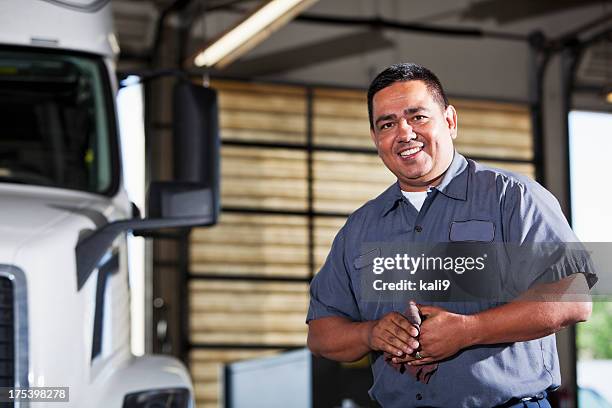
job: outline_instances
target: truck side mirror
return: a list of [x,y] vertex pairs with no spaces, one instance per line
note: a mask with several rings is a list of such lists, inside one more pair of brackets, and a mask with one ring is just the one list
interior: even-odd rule
[[151,183],[148,195],[148,213],[145,219],[136,218],[111,222],[78,242],[76,248],[77,276],[77,288],[81,288],[98,265],[104,254],[117,236],[124,231],[133,231],[135,235],[147,236],[156,229],[213,225],[217,222],[219,211],[219,180],[220,142],[218,126],[218,108],[216,91],[193,84],[185,80],[180,80],[174,87],[174,149],[175,177],[176,181]]
[[215,90],[195,85],[185,80],[180,80],[175,84],[173,96],[174,170],[175,182],[152,182],[149,188],[147,217],[152,218],[162,218],[169,219],[190,216],[198,217],[211,216],[213,225],[217,221],[219,210],[219,173],[220,149],[217,95]]

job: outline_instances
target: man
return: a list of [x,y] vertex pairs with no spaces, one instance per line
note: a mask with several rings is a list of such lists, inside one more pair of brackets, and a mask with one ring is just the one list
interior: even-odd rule
[[[308,316],[308,346],[314,354],[338,361],[355,361],[371,352],[374,382],[370,395],[385,407],[442,407],[547,406],[546,392],[561,385],[554,333],[574,323],[587,320],[591,312],[591,302],[526,301],[541,293],[565,293],[570,289],[587,292],[586,270],[577,270],[567,265],[555,267],[547,284],[534,280],[522,299],[505,303],[483,302],[445,302],[436,306],[420,304],[420,312],[424,320],[418,328],[402,314],[406,305],[380,298],[377,302],[364,295],[362,275],[370,272],[374,258],[380,254],[380,248],[363,249],[365,244],[405,241],[417,243],[459,241],[487,241],[522,244],[528,242],[571,242],[576,240],[553,196],[538,184],[522,176],[486,167],[466,159],[454,150],[453,141],[457,136],[457,112],[448,102],[437,76],[425,68],[414,64],[399,64],[387,68],[374,79],[368,91],[368,107],[372,139],[384,164],[397,178],[397,183],[353,213],[336,236],[326,263],[311,283],[311,301]],[[439,367],[426,384],[391,366],[403,363],[417,367],[438,362]]]

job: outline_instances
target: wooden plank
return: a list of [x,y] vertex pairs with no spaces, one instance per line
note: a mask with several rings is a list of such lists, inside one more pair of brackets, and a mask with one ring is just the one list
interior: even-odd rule
[[190,327],[191,333],[197,333],[201,331],[222,333],[220,332],[245,333],[264,333],[275,332],[284,333],[303,332],[306,328],[305,318],[306,314],[305,311],[298,313],[264,311],[259,313],[204,312],[190,313]]
[[280,161],[286,164],[289,163],[306,160],[306,152],[302,151],[286,149],[270,149],[254,147],[232,146],[224,146],[221,150],[223,160],[230,160],[238,158],[249,159],[259,163],[275,163]]
[[316,97],[313,100],[313,112],[315,116],[327,116],[343,118],[353,118],[361,120],[368,115],[365,97],[363,99],[354,99],[323,97]]
[[222,201],[224,205],[235,207],[243,207],[257,209],[275,209],[288,210],[305,211],[307,208],[307,203],[305,199],[299,199],[301,200],[273,197],[257,197],[249,198],[251,197],[223,195],[222,193]]
[[231,292],[222,292],[218,293],[197,291],[190,294],[190,313],[203,312],[226,312],[230,313],[269,312],[298,312],[305,314],[308,307],[309,299],[307,292],[299,294],[247,294]]
[[197,262],[204,262],[208,261],[215,262],[231,261],[235,262],[254,263],[277,264],[299,264],[308,259],[307,252],[307,248],[303,246],[271,246],[249,245],[237,245],[233,247],[229,247],[223,244],[208,244],[192,248],[191,253],[191,260]]
[[194,391],[195,395],[198,400],[204,400],[210,402],[214,401],[218,401],[221,397],[221,389],[220,382],[209,382],[201,381],[194,384]]
[[247,159],[231,159],[222,161],[222,177],[239,178],[247,177],[252,178],[256,175],[258,178],[281,179],[305,179],[307,175],[306,163],[298,165],[294,165],[290,167],[285,163],[270,160],[265,162],[259,162],[256,168],[251,167],[253,160]]
[[325,87],[318,87],[313,90],[313,94],[315,98],[321,97],[324,98],[326,97],[329,98],[354,99],[363,101],[364,105],[366,102],[366,94],[365,90],[360,90]]
[[220,132],[222,140],[232,140],[256,142],[272,142],[281,143],[306,144],[306,133],[292,133],[279,131],[255,129],[242,129],[222,128]]
[[268,282],[246,281],[231,281],[210,279],[212,280],[198,280],[190,281],[189,288],[190,292],[211,292],[209,291],[220,292],[242,294],[246,293],[251,294],[256,294],[260,293],[267,294],[272,292],[276,294],[299,295],[308,291],[308,284],[300,282]]
[[246,111],[267,112],[290,113],[305,115],[307,110],[306,105],[306,100],[304,95],[292,95],[273,93],[246,92],[243,90],[225,90],[219,93],[219,108],[222,110],[233,110]]
[[460,126],[456,141],[472,144],[481,144],[496,147],[507,147],[520,148],[532,150],[533,144],[531,133],[521,130],[503,129],[487,127],[467,126]]
[[202,229],[194,230],[191,235],[191,245],[198,245],[212,243],[232,244],[255,243],[266,246],[271,245],[280,245],[284,244],[291,245],[308,245],[308,231],[304,228],[284,228],[280,226],[263,226],[259,230],[250,226],[234,226],[220,225],[209,231]]
[[223,408],[220,401],[217,400],[211,401],[196,398],[196,404],[197,408]]
[[[295,227],[307,225],[307,220],[305,216],[297,215],[283,215],[261,214],[254,215],[250,214],[236,213],[222,212],[220,216],[220,222],[226,225],[246,226],[247,225],[260,227],[264,225],[268,226],[290,226]],[[210,229],[208,227],[201,229]]]
[[342,135],[337,135],[322,133],[313,133],[313,142],[315,145],[326,146],[355,147],[360,148],[369,148],[374,149],[374,145],[370,136],[369,132],[367,133],[362,132],[358,134]]
[[279,276],[306,277],[310,276],[310,270],[307,262],[299,264],[272,264],[248,263],[216,262],[207,261],[205,262],[200,262],[190,261],[190,270],[194,275],[202,274],[236,276],[248,275],[265,276]]
[[193,349],[190,353],[190,361],[194,363],[205,362],[215,362],[226,363],[261,357],[274,355],[279,353],[281,350],[274,349],[270,350],[260,350],[238,349],[226,348],[228,349]]
[[192,377],[193,381],[197,383],[204,381],[218,381],[223,369],[223,364],[214,362],[199,362],[189,367]]
[[[376,154],[353,153],[345,152],[315,152],[313,158],[317,164],[336,164],[352,166],[355,165],[371,165],[382,164],[379,158]],[[339,162],[346,162],[344,163],[337,163]]]
[[449,102],[458,109],[470,109],[486,111],[495,110],[521,113],[525,115],[529,115],[529,109],[528,105],[515,103],[497,102],[490,101],[458,98],[449,98]]
[[461,129],[465,126],[475,127],[485,129],[506,129],[525,132],[528,135],[531,131],[531,119],[528,114],[520,112],[512,112],[489,109],[488,110],[476,109],[457,109],[459,129]]
[[325,200],[344,200],[356,202],[358,201],[363,204],[367,201],[376,197],[388,188],[391,183],[387,180],[379,182],[368,182],[367,184],[359,181],[333,181],[327,180],[323,182],[316,181],[314,185],[314,195],[316,201]]
[[225,91],[227,90],[243,92],[250,92],[264,94],[280,94],[287,95],[306,96],[306,89],[302,86],[297,86],[263,83],[214,79],[209,83],[211,87],[220,91]]
[[313,131],[315,135],[321,134],[347,137],[352,138],[369,136],[370,134],[367,116],[363,117],[361,120],[352,118],[335,117],[315,116],[313,122]]
[[299,114],[281,113],[256,112],[240,110],[221,110],[219,113],[219,121],[222,131],[227,128],[234,129],[245,129],[268,130],[279,132],[303,134],[306,130],[306,116]]
[[246,179],[232,178],[222,179],[222,196],[235,197],[250,196],[251,198],[258,197],[262,197],[266,198],[271,196],[281,198],[293,199],[296,200],[305,199],[307,195],[306,188],[306,180],[259,179],[255,178]]
[[381,163],[374,166],[344,166],[340,163],[331,166],[317,167],[314,173],[314,180],[316,183],[323,184],[337,182],[342,182],[356,184],[358,188],[368,188],[368,185],[372,184],[376,185],[376,190],[381,186],[388,186],[396,181],[396,177]]
[[276,332],[258,333],[221,333],[217,332],[213,333],[207,332],[203,332],[193,333],[191,337],[192,341],[197,343],[234,344],[242,344],[246,345],[251,344],[272,345],[279,344],[295,346],[306,346],[306,324],[304,324],[305,328],[304,333],[280,333]]

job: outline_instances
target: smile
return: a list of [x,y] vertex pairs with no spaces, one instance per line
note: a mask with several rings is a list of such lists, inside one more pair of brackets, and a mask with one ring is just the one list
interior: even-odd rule
[[403,158],[410,158],[413,156],[414,156],[420,152],[423,148],[422,146],[420,147],[416,147],[404,150],[399,153],[399,155]]

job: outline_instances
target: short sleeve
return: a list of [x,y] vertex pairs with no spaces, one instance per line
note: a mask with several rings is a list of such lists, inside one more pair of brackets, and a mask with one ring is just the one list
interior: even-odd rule
[[360,321],[361,317],[351,282],[349,272],[344,261],[345,257],[345,226],[339,232],[335,238],[326,261],[321,269],[311,282],[310,289],[310,302],[306,322],[317,319],[328,317],[343,317],[355,321]]
[[584,273],[590,288],[594,285],[597,279],[589,254],[570,227],[556,198],[539,184],[532,181],[527,184],[517,183],[509,187],[504,205],[504,241],[512,254],[510,258],[513,265],[510,269],[515,281],[520,280],[518,287],[524,290],[537,283],[555,282],[576,273]]

